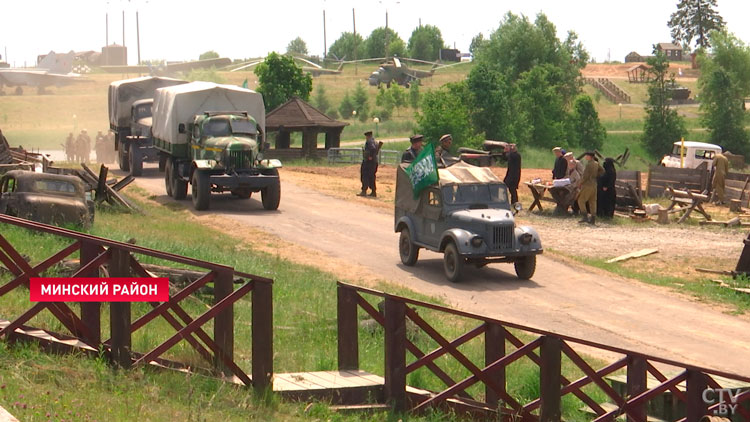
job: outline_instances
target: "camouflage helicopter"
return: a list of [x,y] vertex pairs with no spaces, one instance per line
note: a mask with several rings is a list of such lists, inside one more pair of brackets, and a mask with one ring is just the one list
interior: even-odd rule
[[424,71],[415,69],[411,69],[397,57],[392,57],[380,65],[378,69],[371,74],[368,79],[370,86],[379,86],[384,83],[388,88],[393,82],[408,88],[412,82],[419,79],[433,76],[434,72],[437,67],[437,63],[433,63],[433,68],[428,71]]

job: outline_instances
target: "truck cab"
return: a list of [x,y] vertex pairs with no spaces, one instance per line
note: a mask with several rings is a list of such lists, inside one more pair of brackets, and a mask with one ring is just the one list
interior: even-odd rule
[[[702,163],[707,163],[707,169],[711,171],[715,155],[722,152],[721,146],[707,143],[690,141],[684,141],[684,168],[693,169],[699,167]],[[660,164],[665,167],[681,168],[681,157],[682,141],[674,142],[672,152],[662,158]]]

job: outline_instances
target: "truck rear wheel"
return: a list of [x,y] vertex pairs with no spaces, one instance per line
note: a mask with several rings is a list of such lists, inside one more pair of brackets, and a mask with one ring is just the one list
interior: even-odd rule
[[129,160],[127,156],[128,144],[129,143],[120,141],[118,145],[118,162],[119,168],[123,171],[130,171],[130,165]]
[[132,177],[138,177],[142,176],[143,164],[143,157],[140,149],[137,144],[133,142],[134,143],[130,143],[130,148],[129,152],[128,157],[129,166]]
[[185,199],[187,195],[187,182],[183,180],[179,177],[177,166],[171,158],[168,158],[165,167],[165,182],[168,195],[177,200]]
[[531,255],[519,258],[514,262],[515,271],[519,279],[527,280],[531,278],[535,273],[536,261],[536,255]]
[[447,279],[452,282],[459,282],[463,274],[463,271],[465,260],[459,253],[455,243],[449,242],[444,251],[444,271]]
[[173,197],[172,182],[172,167],[171,160],[169,160],[165,165],[165,170],[164,174],[165,186],[166,192],[169,197]]
[[197,170],[194,170],[191,180],[191,188],[192,200],[195,210],[206,210],[209,208],[210,194],[210,177],[209,173]]
[[417,262],[419,253],[419,249],[413,242],[411,238],[410,232],[408,228],[403,228],[400,233],[399,242],[399,251],[401,260],[404,265],[409,266],[413,266]]

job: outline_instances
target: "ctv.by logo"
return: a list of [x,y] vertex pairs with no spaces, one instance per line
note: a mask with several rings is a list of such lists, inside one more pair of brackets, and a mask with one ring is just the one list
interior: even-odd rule
[[734,390],[727,388],[716,389],[708,388],[703,391],[702,396],[704,403],[710,406],[718,403],[717,407],[714,411],[714,415],[721,416],[725,416],[733,414],[736,412],[738,405],[738,398],[741,392],[741,389],[736,389]]

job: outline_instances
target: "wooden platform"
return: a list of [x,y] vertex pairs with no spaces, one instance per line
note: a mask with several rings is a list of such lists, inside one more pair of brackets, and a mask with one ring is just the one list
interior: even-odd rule
[[324,399],[329,400],[334,404],[383,403],[383,394],[384,378],[360,370],[340,371],[303,372],[295,373],[278,373],[273,376],[273,390],[286,399],[295,400]]

